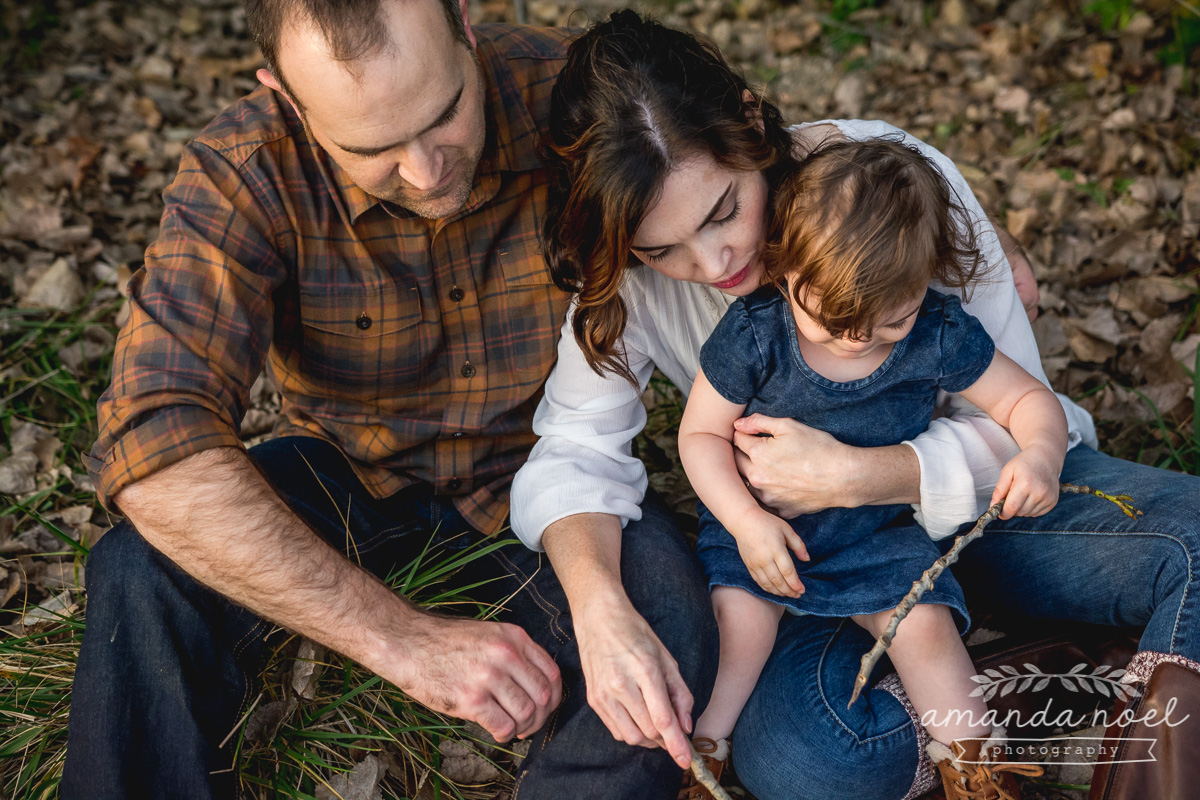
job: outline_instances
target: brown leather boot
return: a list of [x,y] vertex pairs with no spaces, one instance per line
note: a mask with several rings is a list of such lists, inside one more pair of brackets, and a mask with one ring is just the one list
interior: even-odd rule
[[1175,655],[1143,651],[1133,658],[1122,681],[1136,686],[1140,693],[1127,701],[1118,701],[1105,734],[1105,746],[1112,748],[1094,772],[1089,800],[1165,800],[1196,796],[1200,782],[1200,663]]
[[[725,739],[715,740],[707,738],[699,737],[692,740],[692,745],[714,777],[719,783],[729,757],[729,741]],[[683,782],[678,795],[678,800],[713,800],[713,796],[704,786],[697,782],[691,770],[686,770],[683,777]]]
[[927,750],[934,767],[940,774],[945,800],[1020,800],[1020,792],[1016,779],[1017,774],[1032,777],[1043,775],[1043,768],[1033,765],[1007,763],[1004,745],[1007,738],[1003,727],[996,726],[988,738],[959,739],[948,746],[935,740],[930,741]]

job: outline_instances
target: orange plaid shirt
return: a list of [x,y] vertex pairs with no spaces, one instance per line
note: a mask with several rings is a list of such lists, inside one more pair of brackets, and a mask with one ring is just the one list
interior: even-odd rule
[[536,440],[530,426],[542,384],[551,370],[568,296],[554,286],[539,247],[548,177],[536,154],[538,135],[548,116],[550,91],[565,56],[566,32],[502,25],[475,26],[486,87],[487,141],[466,207],[448,219],[426,220],[372,197],[357,187],[306,133],[301,120],[281,97],[262,87],[223,112],[186,148],[178,174],[167,190],[160,234],[129,286],[132,312],[116,343],[112,384],[99,401],[100,435],[86,461],[100,498],[108,507],[121,488],[194,453],[216,446],[240,446],[239,431],[252,384],[265,364],[284,398],[279,435],[312,435],[342,448],[371,492],[382,498],[418,480],[430,483],[479,530],[494,534],[507,519],[510,482]]

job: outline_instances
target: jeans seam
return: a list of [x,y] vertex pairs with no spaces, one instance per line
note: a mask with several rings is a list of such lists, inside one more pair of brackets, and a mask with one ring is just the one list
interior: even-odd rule
[[560,623],[562,612],[556,605],[541,595],[532,581],[532,576],[527,575],[522,569],[515,564],[503,553],[498,550],[493,554],[511,574],[515,574],[520,578],[524,587],[530,594],[534,601],[548,616],[551,631],[561,644],[568,644],[571,639],[570,635],[563,629]]
[[843,629],[846,624],[854,624],[850,620],[843,618],[835,632],[826,641],[818,661],[816,673],[817,688],[821,701],[829,715],[846,733],[852,737],[856,745],[860,745],[884,739],[904,730],[908,725],[901,725],[891,730],[866,739],[860,739],[858,735],[844,723],[834,710],[825,691],[821,676],[827,655],[834,639]]
[[1173,542],[1181,548],[1187,562],[1187,577],[1178,609],[1175,615],[1170,642],[1170,652],[1175,653],[1177,648],[1176,643],[1180,621],[1188,598],[1190,585],[1193,579],[1192,557],[1187,546],[1180,537],[1172,533],[1153,531],[1069,531],[1065,530],[1051,531],[1040,531],[1009,528],[996,533],[1019,533],[1029,535],[1037,535],[1047,533],[1069,535],[1128,536],[1147,536],[1163,538]]

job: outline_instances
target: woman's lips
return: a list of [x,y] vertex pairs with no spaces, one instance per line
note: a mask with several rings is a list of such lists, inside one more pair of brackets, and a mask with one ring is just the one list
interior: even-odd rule
[[748,263],[743,269],[725,281],[712,283],[712,286],[721,290],[732,288],[741,283],[746,277],[750,268]]

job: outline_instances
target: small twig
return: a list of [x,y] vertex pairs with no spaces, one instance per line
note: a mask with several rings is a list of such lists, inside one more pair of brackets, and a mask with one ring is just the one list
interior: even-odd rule
[[733,800],[719,784],[704,762],[703,758],[693,747],[691,757],[691,770],[697,781],[709,791],[715,800]]
[[[980,517],[971,531],[958,537],[948,552],[940,558],[913,584],[912,588],[892,613],[887,626],[870,650],[862,658],[860,668],[847,708],[853,705],[865,686],[873,668],[891,644],[899,624],[911,611],[926,591],[932,588],[936,580],[946,568],[955,563],[964,548],[982,535],[983,529],[1000,515],[1004,504],[1002,500],[992,506]],[[1066,483],[1060,483],[1060,492],[1093,495],[1114,503],[1129,517],[1134,517],[1143,513],[1132,505],[1132,498],[1127,495],[1110,495],[1100,490],[1085,486]]]
[[1100,490],[1086,486],[1063,483],[1059,485],[1062,493],[1089,494],[1109,501],[1117,505],[1125,515],[1131,517],[1140,516],[1143,512],[1132,505],[1132,498],[1128,495],[1110,495]]
[[847,707],[852,706],[865,686],[872,669],[890,645],[900,623],[918,602],[925,592],[932,588],[936,580],[948,566],[956,562],[960,553],[965,546],[981,536],[984,528],[998,517],[1003,507],[1003,500],[993,505],[980,517],[971,531],[958,537],[950,550],[926,570],[893,612],[886,628],[876,641],[871,650],[862,657],[860,669]]

